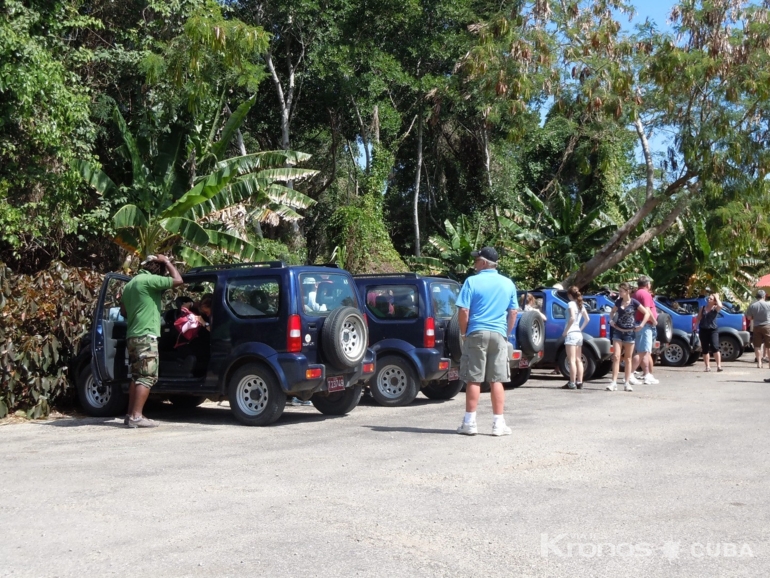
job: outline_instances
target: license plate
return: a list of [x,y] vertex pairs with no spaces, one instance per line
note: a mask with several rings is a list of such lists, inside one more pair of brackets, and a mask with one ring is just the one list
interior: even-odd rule
[[327,388],[329,392],[335,392],[344,390],[345,388],[344,378],[341,376],[333,376],[327,378]]
[[455,367],[451,367],[449,370],[448,375],[448,381],[455,381],[459,380],[459,368]]
[[529,366],[529,360],[525,358],[521,358],[519,362],[519,368],[528,368]]

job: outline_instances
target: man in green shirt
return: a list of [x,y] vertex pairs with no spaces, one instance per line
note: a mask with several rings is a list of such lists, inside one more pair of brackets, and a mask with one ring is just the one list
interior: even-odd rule
[[[157,427],[158,423],[143,416],[142,412],[151,388],[158,380],[158,338],[160,334],[161,295],[166,290],[182,284],[183,280],[177,269],[165,255],[150,256],[142,262],[140,271],[123,289],[122,302],[126,309],[127,327],[127,345],[132,381],[130,385],[128,413],[124,422],[129,428]],[[167,272],[171,277],[164,276]]]

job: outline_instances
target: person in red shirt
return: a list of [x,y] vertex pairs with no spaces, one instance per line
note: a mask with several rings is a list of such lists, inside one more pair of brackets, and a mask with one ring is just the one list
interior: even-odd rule
[[[634,297],[650,314],[647,321],[636,334],[635,341],[636,352],[633,358],[633,367],[635,371],[641,365],[644,379],[640,382],[632,375],[629,381],[632,385],[647,384],[656,384],[660,382],[652,375],[653,362],[651,353],[657,334],[657,321],[658,313],[650,289],[650,278],[642,274],[638,279],[636,291]],[[646,317],[639,309],[634,316],[637,323],[642,323]]]

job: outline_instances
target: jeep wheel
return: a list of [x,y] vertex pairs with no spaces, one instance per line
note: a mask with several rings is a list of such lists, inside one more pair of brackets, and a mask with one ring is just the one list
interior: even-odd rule
[[121,385],[117,383],[98,385],[93,375],[90,363],[82,368],[77,379],[77,390],[80,403],[86,414],[95,417],[112,417],[125,413],[127,406],[127,396],[123,393]]
[[671,342],[673,334],[673,325],[671,316],[665,312],[660,312],[657,321],[657,340],[661,342],[661,344],[667,344]]
[[742,353],[742,347],[738,339],[729,334],[720,336],[720,348],[722,359],[722,361],[735,361]]
[[544,347],[544,323],[539,311],[527,311],[523,313],[516,330],[517,344],[526,357],[531,357],[537,355]]
[[[584,348],[581,355],[584,367],[583,376],[583,382],[588,381],[592,379],[596,366],[593,356],[586,353]],[[566,354],[566,349],[562,348],[559,353],[557,359],[557,367],[565,378],[569,379],[570,376],[569,371],[569,367]]]
[[315,394],[311,397],[311,401],[317,410],[326,415],[345,415],[354,409],[359,403],[363,389],[363,385],[357,385],[345,389],[344,391],[334,392],[333,393],[321,392]]
[[531,376],[531,368],[523,369],[516,370],[516,373],[511,375],[511,382],[502,384],[506,387],[514,388],[518,388],[528,381]]
[[246,425],[255,426],[264,426],[272,423],[279,419],[284,410],[286,402],[286,394],[280,387],[271,371],[263,365],[254,363],[245,365],[238,369],[229,380],[228,395],[231,410],[237,420]]
[[199,406],[205,402],[207,398],[205,396],[185,395],[170,395],[168,399],[175,409],[193,409]]
[[612,371],[612,360],[608,359],[598,364],[591,377],[593,379],[599,379],[604,377]]
[[452,399],[460,393],[464,386],[464,383],[461,379],[449,382],[434,382],[422,388],[422,393],[428,398],[434,400],[448,400]]
[[670,343],[664,348],[661,354],[661,361],[662,365],[676,367],[682,367],[686,365],[691,353],[689,345],[684,342],[684,340],[678,337],[674,337]]
[[327,361],[333,367],[343,370],[355,367],[363,360],[368,342],[367,326],[362,315],[358,309],[351,307],[341,307],[334,310],[325,321],[321,330],[321,345]]
[[455,312],[447,325],[446,336],[446,341],[449,357],[458,364],[460,362],[462,354],[463,341],[461,336],[459,324],[459,313]]
[[370,390],[374,398],[380,405],[390,407],[407,405],[415,399],[419,391],[418,382],[410,365],[406,360],[398,356],[391,355],[378,358],[376,364],[377,368],[375,374],[369,383]]

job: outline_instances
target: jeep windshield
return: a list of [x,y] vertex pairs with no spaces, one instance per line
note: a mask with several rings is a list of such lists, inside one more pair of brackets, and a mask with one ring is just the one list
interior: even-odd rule
[[460,288],[458,284],[450,282],[432,282],[430,286],[434,312],[434,316],[439,319],[451,319],[456,311],[456,301],[459,294]]
[[354,288],[351,281],[346,275],[333,273],[305,273],[300,275],[301,294],[304,313],[319,316],[326,316],[335,309],[346,306],[357,307]]

